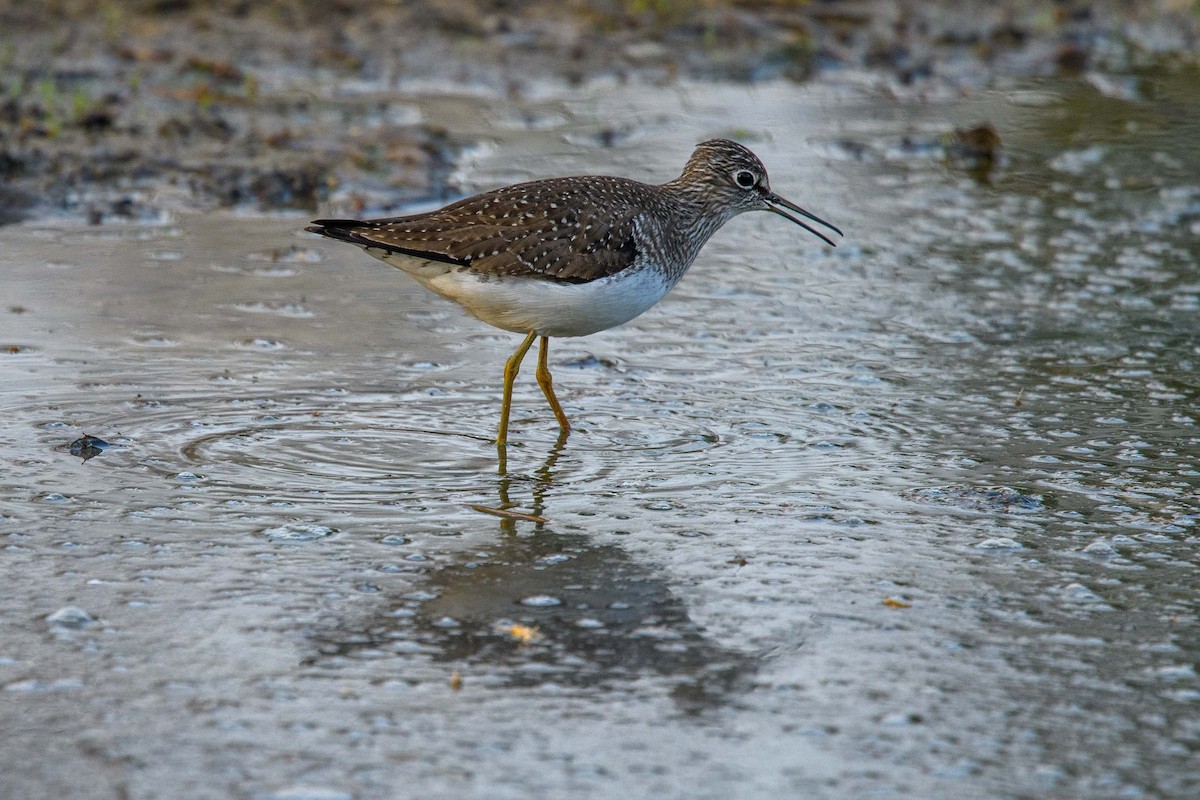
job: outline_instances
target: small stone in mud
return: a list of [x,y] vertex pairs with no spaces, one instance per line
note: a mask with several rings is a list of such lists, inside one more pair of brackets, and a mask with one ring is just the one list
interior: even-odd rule
[[80,457],[85,461],[98,455],[106,449],[113,445],[99,438],[85,434],[84,436],[72,442],[69,446],[69,454]]

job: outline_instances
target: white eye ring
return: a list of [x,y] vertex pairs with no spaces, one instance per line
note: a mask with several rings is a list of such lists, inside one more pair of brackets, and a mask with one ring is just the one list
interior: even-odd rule
[[735,184],[744,189],[751,189],[757,182],[757,178],[750,170],[739,170],[734,173],[733,177]]

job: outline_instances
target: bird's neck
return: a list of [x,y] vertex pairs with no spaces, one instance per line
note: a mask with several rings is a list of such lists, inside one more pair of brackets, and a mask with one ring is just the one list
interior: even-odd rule
[[686,180],[686,174],[675,181],[663,184],[660,188],[667,207],[671,209],[672,232],[680,237],[681,250],[687,255],[686,264],[690,265],[711,236],[737,213],[727,206],[711,203],[711,196],[706,188]]

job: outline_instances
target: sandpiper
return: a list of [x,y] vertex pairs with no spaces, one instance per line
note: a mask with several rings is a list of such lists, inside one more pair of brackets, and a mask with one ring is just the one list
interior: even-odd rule
[[357,245],[371,255],[410,274],[431,291],[457,303],[480,320],[526,337],[505,364],[502,405],[497,447],[506,446],[514,378],[535,339],[541,337],[536,377],[565,437],[571,426],[554,392],[548,364],[549,337],[584,336],[625,323],[654,306],[679,281],[713,233],[734,216],[749,211],[771,211],[793,221],[833,247],[834,240],[786,211],[791,211],[842,236],[841,230],[771,191],[765,166],[749,149],[729,139],[714,139],[698,144],[679,177],[659,186],[619,177],[585,176],[540,180],[508,186],[463,199],[436,211],[403,217],[369,220],[317,220],[306,230]]

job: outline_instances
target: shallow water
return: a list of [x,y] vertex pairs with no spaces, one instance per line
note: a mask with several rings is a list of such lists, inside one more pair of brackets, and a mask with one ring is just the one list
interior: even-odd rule
[[[514,115],[497,98],[413,96],[425,117],[489,139],[461,170],[479,188],[551,173],[609,172],[656,181],[673,177],[697,138],[736,132],[765,160],[776,190],[847,230],[846,243],[832,251],[773,215],[743,215],[716,236],[680,287],[657,308],[617,331],[552,344],[556,387],[576,430],[563,444],[530,374],[519,381],[506,471],[496,467],[499,371],[517,338],[488,329],[364,254],[300,233],[304,218],[182,213],[153,226],[34,223],[4,230],[0,433],[8,445],[0,489],[0,535],[5,540],[0,649],[5,772],[14,796],[335,798],[420,797],[1194,797],[1200,790],[1196,596],[1198,477],[1200,159],[1195,75],[1161,72],[1012,87],[966,99],[897,99],[854,81],[816,86],[601,86],[545,97]],[[1002,134],[1005,158],[987,174],[945,160],[945,134],[986,118]],[[84,462],[67,448],[85,433],[117,445]],[[471,506],[511,509],[546,521],[496,519]],[[616,148],[601,147],[613,120],[622,120]]]

